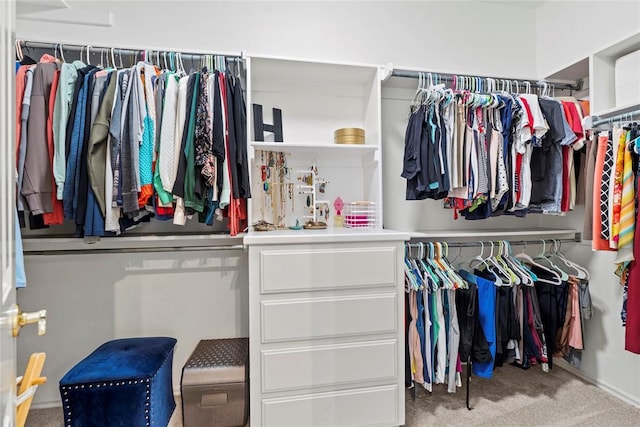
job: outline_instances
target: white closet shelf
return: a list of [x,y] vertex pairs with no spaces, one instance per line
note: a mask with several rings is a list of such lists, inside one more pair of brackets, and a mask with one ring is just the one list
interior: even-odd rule
[[628,113],[640,110],[640,103],[635,103],[611,108],[597,112],[593,112],[592,115],[597,117],[600,119],[605,119],[609,117]]
[[581,240],[581,234],[572,229],[531,228],[522,230],[512,229],[487,229],[465,230],[427,230],[411,232],[410,233],[412,239],[447,240],[474,240],[501,239],[508,238],[512,240],[528,240],[562,238],[575,238],[577,242]]
[[118,250],[122,251],[147,249],[152,252],[156,249],[169,249],[173,248],[177,251],[183,248],[194,248],[203,247],[203,249],[214,247],[221,249],[225,247],[232,247],[243,244],[244,233],[233,237],[225,234],[187,234],[185,235],[149,235],[137,236],[103,237],[99,239],[88,241],[82,238],[62,237],[47,237],[23,238],[23,249],[26,255],[30,253],[42,253],[51,252],[62,253],[66,251],[77,253],[82,251],[103,250]]
[[362,153],[373,152],[378,149],[378,145],[364,144],[340,144],[318,143],[300,143],[278,142],[271,142],[253,141],[249,144],[256,150],[259,150],[294,153],[318,153],[330,150],[334,153],[338,152],[347,153]]
[[600,57],[607,58],[615,60],[615,59],[625,55],[634,51],[640,48],[640,33],[635,33],[634,35],[625,38],[615,43],[610,46],[595,53],[595,55]]

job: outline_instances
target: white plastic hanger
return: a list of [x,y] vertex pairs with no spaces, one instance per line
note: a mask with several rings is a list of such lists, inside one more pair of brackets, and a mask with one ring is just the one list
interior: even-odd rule
[[446,243],[435,242],[435,257],[434,259],[436,263],[442,270],[447,278],[448,283],[450,287],[447,289],[454,289],[460,286],[460,282],[459,278],[455,272],[449,264],[444,251],[444,246]]
[[561,277],[561,280],[565,281],[569,279],[569,275],[558,266],[554,264],[552,260],[547,257],[546,250],[546,241],[542,239],[541,240],[543,247],[542,252],[534,257],[533,259],[537,261],[546,261],[551,268],[559,273]]
[[493,273],[496,278],[496,286],[510,286],[514,284],[513,280],[510,275],[497,261],[494,256],[494,248],[495,246],[493,241],[489,241],[491,246],[490,255],[485,259],[490,265],[489,271]]
[[537,281],[541,281],[542,282],[556,285],[560,285],[562,282],[560,275],[556,271],[549,268],[534,261],[529,255],[525,254],[523,248],[523,252],[517,255],[516,254],[516,258],[523,260],[527,263],[540,269],[552,276],[555,279],[551,280],[545,279],[546,278],[537,277]]
[[22,49],[22,40],[20,39],[16,39],[15,44],[15,48],[16,54],[18,61],[22,61],[24,57]]
[[577,264],[566,258],[566,257],[560,250],[561,246],[561,242],[554,240],[554,242],[557,246],[554,247],[553,255],[563,262],[567,266],[574,269],[577,272],[576,277],[580,279],[585,279],[589,280],[589,272],[581,266]]
[[533,279],[529,271],[525,269],[521,262],[514,257],[511,251],[511,244],[507,241],[503,241],[504,250],[503,255],[504,260],[510,267],[518,279],[516,284],[525,285],[533,285]]
[[430,266],[433,274],[439,278],[439,288],[445,289],[449,289],[453,288],[453,285],[443,270],[438,264],[435,260],[435,248],[434,243],[428,241],[428,247],[429,249],[425,255],[424,259]]
[[506,253],[506,248],[505,241],[498,241],[498,253],[496,259],[498,262],[508,274],[513,284],[520,285],[522,282],[519,272],[516,272],[515,270],[507,260],[505,255]]
[[[452,275],[457,283],[458,287],[467,288],[467,283],[460,275],[456,270],[456,269],[452,263],[448,258],[449,254],[449,247],[448,243],[444,242],[443,243],[445,247],[446,251],[444,257],[444,261],[448,266]],[[460,255],[462,248],[460,246]]]
[[[535,281],[538,277],[532,271],[527,268],[525,264],[513,254],[510,242],[506,242],[508,249],[508,253],[507,251],[509,261],[521,272],[521,278],[524,285],[529,286],[533,286]],[[526,241],[523,249],[522,256],[527,256],[524,252],[526,248]]]

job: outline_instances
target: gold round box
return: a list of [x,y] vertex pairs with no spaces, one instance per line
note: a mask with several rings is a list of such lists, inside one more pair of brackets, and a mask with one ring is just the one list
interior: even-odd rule
[[337,144],[365,144],[365,133],[364,129],[358,128],[342,128],[334,131],[334,142]]

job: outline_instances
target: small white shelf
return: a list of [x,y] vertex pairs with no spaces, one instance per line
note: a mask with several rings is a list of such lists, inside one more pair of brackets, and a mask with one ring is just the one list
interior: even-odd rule
[[629,105],[615,107],[603,110],[599,112],[593,112],[592,115],[597,117],[600,119],[606,119],[606,118],[624,114],[640,110],[640,103],[627,104]]
[[511,240],[524,240],[551,239],[555,238],[560,239],[570,238],[579,241],[580,234],[573,229],[530,228],[522,230],[514,229],[500,229],[460,230],[429,230],[410,232],[411,239],[446,240],[471,240],[494,239],[498,240],[507,238]]
[[196,248],[201,247],[203,251],[213,247],[221,249],[228,247],[230,250],[243,244],[244,233],[233,237],[227,234],[164,235],[125,236],[117,237],[104,237],[97,239],[86,240],[81,238],[63,237],[36,237],[23,239],[23,249],[26,255],[53,253],[79,253],[97,250],[116,251],[139,250],[144,249],[149,251],[171,249],[179,250],[183,248]]
[[259,150],[279,152],[298,153],[318,153],[321,151],[331,150],[332,152],[359,153],[374,152],[379,148],[375,145],[362,144],[358,145],[354,144],[333,144],[303,143],[275,142],[252,141],[250,144],[255,150]]
[[636,33],[629,37],[622,39],[608,47],[599,51],[595,53],[595,55],[606,58],[614,60],[618,58],[634,51],[640,48],[640,33]]

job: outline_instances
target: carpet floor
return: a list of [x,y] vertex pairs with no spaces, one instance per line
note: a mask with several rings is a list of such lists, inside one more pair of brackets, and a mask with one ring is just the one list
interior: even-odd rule
[[[416,427],[431,426],[588,426],[640,426],[640,410],[602,391],[558,366],[549,373],[543,373],[538,366],[526,371],[510,366],[496,369],[493,380],[471,378],[471,411],[466,409],[464,388],[460,388],[456,394],[448,394],[444,385],[435,386],[433,393],[429,393],[420,386],[415,391],[415,398],[412,390],[406,390],[406,426]],[[60,427],[64,426],[61,408],[32,409],[26,423],[26,427]],[[168,427],[182,427],[182,419],[179,401]]]

